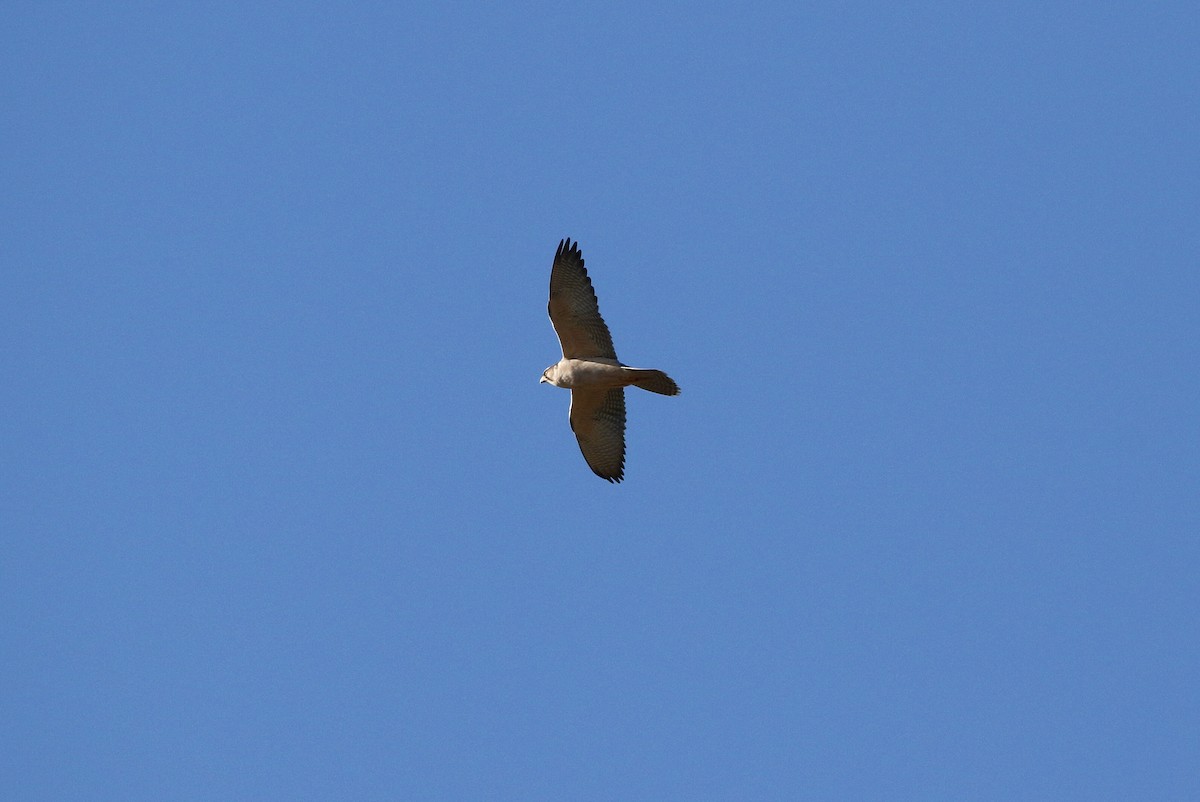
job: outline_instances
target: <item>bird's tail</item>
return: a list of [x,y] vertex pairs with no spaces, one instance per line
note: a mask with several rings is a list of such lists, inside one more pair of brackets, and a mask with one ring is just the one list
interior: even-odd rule
[[627,370],[633,375],[632,384],[648,391],[669,396],[678,395],[680,390],[677,384],[666,374],[660,370],[628,368]]

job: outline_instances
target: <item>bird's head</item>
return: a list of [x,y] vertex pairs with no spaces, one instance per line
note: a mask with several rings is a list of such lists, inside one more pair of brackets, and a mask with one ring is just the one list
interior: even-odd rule
[[553,365],[544,370],[539,382],[540,383],[554,383],[554,375],[557,367]]

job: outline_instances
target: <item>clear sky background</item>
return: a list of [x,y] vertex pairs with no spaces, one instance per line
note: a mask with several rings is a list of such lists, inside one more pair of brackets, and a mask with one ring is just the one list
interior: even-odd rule
[[[1200,799],[1200,157],[1200,13],[1194,3],[390,3],[178,4],[6,3],[0,14],[0,651],[0,797],[16,800],[314,799],[399,800]],[[611,486],[588,471],[567,424],[568,393],[537,382],[560,352],[545,312],[550,260],[564,236],[579,239],[621,358],[668,371],[684,389],[677,399],[630,391],[627,481]]]

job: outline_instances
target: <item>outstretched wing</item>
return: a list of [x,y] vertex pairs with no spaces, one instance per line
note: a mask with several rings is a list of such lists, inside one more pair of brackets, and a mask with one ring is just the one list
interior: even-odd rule
[[584,260],[577,244],[565,238],[559,244],[552,268],[548,312],[561,344],[564,358],[603,357],[616,360],[616,356],[610,332],[599,312],[597,299],[584,266]]
[[584,457],[595,474],[611,482],[620,482],[623,478],[623,469],[625,453],[625,400],[623,387],[609,389],[587,390],[575,389],[571,390],[570,422]]

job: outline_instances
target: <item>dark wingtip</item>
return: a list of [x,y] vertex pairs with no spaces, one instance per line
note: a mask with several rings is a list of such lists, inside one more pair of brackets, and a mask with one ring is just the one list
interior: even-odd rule
[[570,237],[566,237],[560,241],[556,254],[556,260],[565,254],[573,256],[578,258],[582,265],[583,261],[578,241],[572,241]]
[[613,475],[607,475],[597,470],[593,469],[593,472],[599,477],[611,483],[620,483],[623,479],[623,465],[620,472]]

